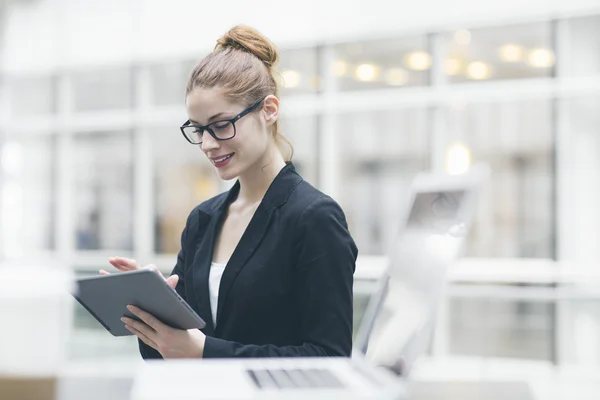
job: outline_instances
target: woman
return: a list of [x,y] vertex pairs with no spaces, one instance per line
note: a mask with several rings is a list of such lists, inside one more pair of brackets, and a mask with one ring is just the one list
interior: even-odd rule
[[[336,202],[304,181],[284,155],[282,144],[288,143],[278,132],[279,102],[273,67],[278,60],[277,50],[269,40],[250,27],[236,26],[219,39],[213,52],[201,61],[192,72],[186,89],[186,106],[189,119],[180,129],[187,141],[199,147],[214,166],[221,179],[228,180],[238,178],[231,190],[202,203],[191,212],[181,238],[181,248],[173,274],[166,280],[208,324],[203,330],[179,330],[168,327],[137,307],[130,310],[144,322],[123,318],[126,327],[139,338],[143,358],[227,357],[350,356],[352,336],[352,287],[357,249],[348,231],[344,213]],[[122,271],[139,269],[134,260],[113,257],[110,264]]]

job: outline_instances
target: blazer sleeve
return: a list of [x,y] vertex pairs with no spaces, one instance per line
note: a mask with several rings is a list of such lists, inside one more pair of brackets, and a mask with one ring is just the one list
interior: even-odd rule
[[[187,244],[187,232],[191,223],[193,213],[191,213],[187,221],[181,236],[181,249],[177,257],[177,261],[171,275],[179,275],[179,281],[175,288],[177,293],[187,302],[185,295],[185,284],[183,271],[185,264],[185,260]],[[161,359],[163,358],[159,352],[146,344],[138,338],[139,350],[143,359]]]
[[297,357],[320,356],[350,356],[352,345],[353,313],[353,276],[358,250],[348,230],[344,214],[338,204],[327,195],[317,199],[303,211],[298,221],[296,232],[296,257],[295,296],[299,300],[302,336],[302,343],[298,345],[282,346],[268,345],[247,345],[212,337],[206,337],[203,357]]

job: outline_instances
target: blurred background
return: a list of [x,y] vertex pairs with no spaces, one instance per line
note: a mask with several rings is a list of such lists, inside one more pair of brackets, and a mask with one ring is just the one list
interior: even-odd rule
[[[282,131],[295,146],[294,164],[305,179],[337,200],[343,207],[360,252],[355,289],[355,323],[359,322],[372,286],[382,269],[390,240],[398,228],[400,202],[412,177],[421,170],[462,173],[474,162],[487,162],[492,168],[492,180],[482,197],[464,257],[450,272],[450,288],[430,350],[431,356],[511,360],[520,365],[600,365],[600,293],[594,289],[600,278],[600,0],[456,1],[422,0],[411,4],[392,1],[256,1],[230,0],[226,2],[135,0],[0,0],[0,263],[4,265],[48,265],[69,268],[81,275],[94,274],[114,255],[136,258],[142,264],[154,263],[167,273],[172,269],[186,217],[196,204],[230,187],[220,181],[200,150],[186,142],[177,128],[185,121],[184,90],[189,72],[227,29],[239,22],[253,26],[273,40],[281,50]],[[114,339],[77,304],[69,350],[71,358],[138,357],[135,341],[130,338]]]

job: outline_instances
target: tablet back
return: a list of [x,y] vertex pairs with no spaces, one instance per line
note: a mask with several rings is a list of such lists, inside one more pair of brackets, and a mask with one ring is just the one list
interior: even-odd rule
[[168,286],[164,279],[155,272],[150,270],[138,270],[130,272],[82,278],[77,280],[77,291],[74,295],[78,302],[108,330],[114,336],[133,335],[125,327],[124,323],[119,319],[125,316],[140,320],[126,309],[126,305],[134,305],[150,313],[164,323],[174,328],[183,329],[203,328],[206,324],[185,301],[176,292]]

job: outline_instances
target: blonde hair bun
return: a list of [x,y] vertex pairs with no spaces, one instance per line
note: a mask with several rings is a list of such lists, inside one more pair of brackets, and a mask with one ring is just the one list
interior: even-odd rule
[[230,48],[247,52],[255,56],[262,61],[269,67],[274,67],[279,60],[279,54],[277,48],[270,40],[255,29],[244,25],[237,25],[232,28],[220,38],[217,41],[215,48],[217,50],[223,50]]

